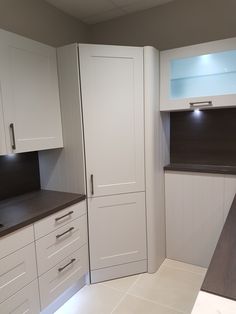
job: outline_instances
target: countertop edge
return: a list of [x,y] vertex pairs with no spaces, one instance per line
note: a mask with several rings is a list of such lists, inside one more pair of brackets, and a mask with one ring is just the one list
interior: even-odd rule
[[188,164],[177,164],[171,163],[167,165],[164,168],[165,171],[188,172],[204,173],[217,174],[236,175],[236,166],[226,166],[208,165]]
[[73,199],[55,207],[56,208],[51,208],[50,210],[40,213],[34,217],[28,218],[30,219],[25,219],[25,220],[8,227],[7,227],[2,230],[0,228],[0,239],[3,237],[8,235],[20,229],[28,226],[57,212],[62,210],[77,203],[79,203],[85,200],[86,199],[86,195],[78,194],[78,197],[76,197]]

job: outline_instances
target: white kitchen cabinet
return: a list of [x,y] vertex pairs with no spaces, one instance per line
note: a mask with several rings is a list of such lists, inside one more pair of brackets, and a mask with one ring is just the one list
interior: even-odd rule
[[167,257],[169,258],[204,267],[208,267],[213,254],[221,232],[227,215],[231,206],[234,197],[236,193],[236,180],[234,176],[228,176],[213,174],[209,174],[178,172],[166,172],[165,177],[166,218]]
[[39,314],[40,312],[39,295],[38,286],[38,282],[39,281],[35,280],[27,286],[2,303],[0,305],[0,313],[5,314]]
[[0,303],[8,298],[18,291],[37,277],[36,262],[35,251],[35,247],[33,243],[5,257],[0,260]]
[[[0,104],[3,108],[3,112],[0,108],[0,153],[4,154],[9,153],[16,153],[63,147],[59,94],[57,70],[56,49],[23,37],[1,30],[0,31],[0,66],[1,70],[0,77],[0,88]],[[5,138],[2,136],[3,132],[3,119],[5,130]],[[1,117],[3,113],[4,119]]]
[[36,241],[37,264],[38,266],[38,274],[41,275],[47,271],[59,262],[81,247],[87,243],[87,216],[85,215],[80,218],[74,220],[66,225],[47,235]]
[[88,249],[87,244],[66,258],[56,265],[43,275],[39,277],[39,282],[41,305],[41,309],[46,308],[50,303],[54,301],[64,292],[69,288],[73,286],[78,280],[88,272],[88,264],[89,266],[88,257]]
[[93,197],[124,193],[136,192],[145,190],[144,177],[144,111],[143,88],[143,48],[94,45],[79,45],[79,53],[81,80],[83,114],[87,178],[87,189],[89,197]]
[[165,175],[166,211],[166,227],[167,249],[167,257],[188,263],[198,265],[207,268],[211,259],[223,226],[223,213],[224,191],[224,179],[222,176],[201,174],[183,173],[172,173],[167,172]]
[[133,262],[137,261],[146,260],[147,256],[146,247],[146,222],[145,193],[134,193],[95,198],[89,199],[89,210],[88,214],[89,218],[90,242],[90,260],[91,270],[94,270]]
[[229,39],[212,42],[186,47],[169,50],[161,52],[161,67],[160,71],[161,83],[161,111],[184,110],[190,110],[196,108],[210,108],[231,107],[236,106],[236,38]]
[[87,208],[86,201],[82,201],[82,202],[77,203],[55,213],[45,218],[40,220],[34,224],[35,239],[37,240],[42,237],[50,233],[54,232],[58,229],[65,226],[69,223],[73,222],[76,219],[86,214],[87,212]]

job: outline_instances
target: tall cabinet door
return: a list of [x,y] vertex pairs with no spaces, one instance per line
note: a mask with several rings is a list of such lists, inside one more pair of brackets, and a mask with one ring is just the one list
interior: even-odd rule
[[0,58],[1,70],[0,77],[6,136],[7,148],[8,152],[24,152],[45,149],[54,148],[63,146],[62,137],[60,107],[56,55],[56,49],[11,33],[0,30]]
[[144,191],[144,123],[143,82],[143,48],[95,45],[79,45],[82,99],[84,126],[86,159],[88,196],[91,197],[133,192]]

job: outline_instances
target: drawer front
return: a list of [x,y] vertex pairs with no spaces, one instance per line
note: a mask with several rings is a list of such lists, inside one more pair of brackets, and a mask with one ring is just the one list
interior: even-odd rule
[[33,225],[31,225],[16,231],[10,234],[0,238],[0,259],[1,259],[6,256],[29,244],[33,242],[34,240],[34,234]]
[[33,243],[0,260],[0,303],[8,298],[32,281],[37,277],[36,265],[35,252],[35,247]]
[[35,280],[27,286],[2,303],[0,305],[0,313],[5,314],[39,314],[40,312],[39,294],[38,289],[38,284],[37,280]]
[[41,304],[42,310],[46,307],[58,297],[67,289],[77,282],[80,278],[88,272],[88,248],[86,244],[84,246],[72,254],[46,273],[39,278]]
[[46,235],[67,224],[73,220],[85,214],[86,214],[86,200],[66,208],[48,217],[41,220],[34,224],[35,234],[35,238],[38,239]]
[[84,245],[87,241],[87,217],[88,216],[84,215],[62,227],[42,238],[36,241],[36,246],[38,269],[39,275],[44,273],[57,264],[69,255]]

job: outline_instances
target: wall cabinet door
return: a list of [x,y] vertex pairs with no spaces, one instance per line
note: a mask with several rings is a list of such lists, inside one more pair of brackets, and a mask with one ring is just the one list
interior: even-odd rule
[[167,257],[188,263],[198,265],[204,267],[208,267],[221,232],[224,222],[224,177],[215,175],[184,173],[172,173],[167,172],[165,176],[166,204],[166,228],[167,250]]
[[[88,196],[100,196],[141,191],[144,191],[144,123],[143,82],[143,48],[111,46],[87,45],[80,45],[79,47],[83,114],[86,159]],[[91,186],[93,183],[93,190]]]
[[89,199],[88,209],[89,217],[90,258],[91,268],[92,270],[143,260],[147,259],[146,246],[146,221],[145,198],[145,192],[140,193],[135,193],[104,197],[94,198]]
[[236,38],[232,38],[193,46],[164,51],[161,54],[161,111],[182,110],[189,110],[197,108],[231,107],[236,105]]
[[3,106],[5,128],[7,148],[8,153],[15,152],[15,153],[62,147],[62,134],[60,108],[58,82],[56,56],[56,49],[2,30],[0,30],[0,59],[1,71],[0,75],[1,91],[1,98]]

